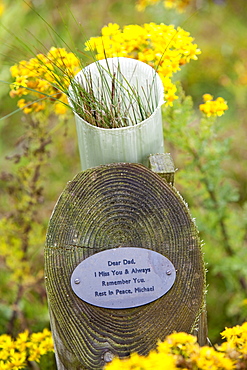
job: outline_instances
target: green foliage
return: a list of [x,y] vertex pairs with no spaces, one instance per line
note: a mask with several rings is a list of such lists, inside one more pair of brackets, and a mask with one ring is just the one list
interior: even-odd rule
[[[246,297],[247,275],[245,256],[246,240],[246,204],[240,206],[238,190],[234,183],[229,179],[229,175],[224,168],[224,164],[231,160],[230,153],[231,140],[225,136],[220,123],[220,119],[203,117],[199,118],[195,115],[191,98],[185,95],[180,85],[179,90],[180,96],[172,108],[168,108],[164,111],[165,129],[165,138],[174,152],[175,162],[180,168],[176,176],[176,185],[189,205],[190,210],[197,223],[201,237],[204,241],[205,259],[208,265],[207,279],[209,286],[207,300],[209,319],[210,337],[216,338],[219,323],[226,325],[232,324],[237,318],[243,321],[244,317],[241,312],[243,299]],[[220,300],[221,309],[218,314],[214,309]],[[215,327],[211,325],[215,322]]]
[[[26,131],[19,141],[19,152],[13,155],[9,160],[14,163],[14,169],[10,172],[2,172],[0,177],[1,185],[1,193],[4,200],[4,207],[6,211],[0,222],[0,254],[2,291],[1,298],[1,306],[3,311],[8,318],[8,332],[14,334],[20,330],[20,328],[25,329],[30,321],[36,320],[35,316],[38,313],[30,311],[28,316],[26,308],[28,302],[35,306],[37,301],[45,305],[46,301],[43,285],[43,264],[39,262],[42,260],[42,249],[44,242],[46,229],[42,219],[39,215],[38,211],[43,201],[43,168],[46,166],[49,155],[48,147],[51,141],[50,135],[48,133],[46,123],[39,119],[28,119],[26,122]],[[6,322],[5,324],[5,330],[2,326],[1,331],[6,330]],[[47,322],[47,315],[44,321]]]

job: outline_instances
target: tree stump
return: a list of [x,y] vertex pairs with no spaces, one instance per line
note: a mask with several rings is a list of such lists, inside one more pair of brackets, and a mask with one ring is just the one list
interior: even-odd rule
[[[174,331],[183,331],[189,333],[199,330],[201,341],[206,340],[206,328],[201,319],[205,313],[205,269],[199,236],[186,204],[175,189],[155,173],[140,164],[118,163],[93,168],[77,174],[74,179],[67,184],[54,209],[48,228],[45,252],[45,276],[52,330],[55,344],[56,358],[59,370],[100,369],[115,356],[122,358],[133,352],[145,355],[155,348],[158,340],[164,340],[166,336]],[[176,279],[171,289],[161,297],[150,303],[132,308],[115,309],[98,307],[82,300],[72,290],[70,278],[74,270],[83,260],[99,252],[120,247],[145,248],[159,253],[169,259],[176,269]]]

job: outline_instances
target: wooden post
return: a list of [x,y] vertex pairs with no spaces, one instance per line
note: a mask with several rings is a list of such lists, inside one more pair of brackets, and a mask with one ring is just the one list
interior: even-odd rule
[[149,166],[152,171],[156,173],[160,176],[165,180],[168,182],[166,183],[173,185],[174,181],[175,169],[172,157],[171,157],[170,153],[161,153],[163,154],[159,154],[151,155],[149,157]]
[[[173,186],[174,184],[174,176],[176,171],[173,160],[170,153],[160,153],[162,154],[149,155],[149,165],[150,169],[161,177],[169,184]],[[202,346],[210,343],[207,336],[208,332],[207,323],[206,298],[204,304],[204,309],[201,314],[198,320],[198,324],[193,330],[192,334],[196,336],[199,344]]]
[[[66,186],[55,207],[48,228],[45,252],[45,275],[52,329],[55,344],[56,356],[58,370],[100,369],[115,356],[122,358],[133,352],[145,355],[155,348],[158,340],[164,340],[166,336],[174,331],[183,331],[191,333],[199,329],[201,340],[206,340],[206,326],[201,324],[205,309],[205,269],[199,236],[187,206],[175,189],[155,173],[140,164],[119,163],[93,168],[80,173]],[[151,302],[137,307],[118,309],[100,307],[86,302],[75,294],[71,285],[71,276],[76,267],[90,256],[119,247],[132,247],[154,251],[168,258],[176,269],[176,279],[171,289],[165,294]]]

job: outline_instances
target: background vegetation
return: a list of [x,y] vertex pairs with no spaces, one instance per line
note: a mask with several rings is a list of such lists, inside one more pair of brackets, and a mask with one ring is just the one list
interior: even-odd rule
[[[207,300],[209,335],[212,342],[218,341],[220,332],[226,326],[233,326],[247,320],[247,269],[246,265],[247,221],[247,153],[246,149],[247,115],[247,45],[246,0],[197,1],[184,13],[179,13],[172,9],[165,9],[161,3],[146,8],[144,12],[137,12],[134,0],[28,1],[1,1],[4,6],[0,18],[0,79],[11,82],[9,67],[14,64],[52,46],[63,47],[61,39],[65,40],[72,49],[76,46],[83,57],[84,42],[92,36],[98,36],[102,27],[110,22],[117,23],[121,26],[151,22],[179,25],[191,33],[202,52],[198,60],[183,68],[176,78],[182,84],[185,94],[181,90],[180,99],[175,102],[174,107],[164,110],[164,130],[166,150],[171,152],[178,170],[176,177],[176,186],[188,203],[192,214],[195,218],[204,244],[205,258],[208,270],[208,289]],[[0,191],[0,278],[1,284],[0,307],[0,332],[14,335],[27,328],[31,331],[40,331],[49,326],[49,321],[43,277],[43,250],[47,224],[56,201],[66,184],[80,169],[74,119],[70,115],[66,121],[58,121],[55,116],[37,122],[19,112],[0,121],[1,186]],[[195,113],[204,93],[209,93],[216,97],[221,96],[228,101],[229,111],[204,131]],[[16,100],[9,98],[9,84],[0,83],[0,118],[16,110]],[[55,32],[47,25],[51,24]]]

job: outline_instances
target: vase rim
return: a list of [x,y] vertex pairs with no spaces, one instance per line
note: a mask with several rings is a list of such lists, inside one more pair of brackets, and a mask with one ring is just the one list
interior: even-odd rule
[[[133,58],[121,57],[111,57],[113,58],[108,58],[95,61],[79,71],[74,77],[73,80],[78,80],[83,73],[99,63],[100,65],[104,64],[108,67],[107,63],[111,61],[114,68],[113,62],[116,60],[120,62],[123,61],[133,65],[138,65],[153,73],[153,77],[157,82],[158,86],[159,98],[158,104],[148,118],[133,125],[121,127],[108,128],[100,127],[93,125],[82,118],[78,113],[74,111],[72,101],[72,100],[68,95],[68,100],[71,107],[75,116],[80,120],[86,125],[90,126],[90,128],[98,130],[108,130],[113,131],[111,130],[117,131],[134,129],[138,127],[143,126],[148,123],[147,121],[153,118],[153,117],[165,102],[164,97],[164,87],[161,79],[159,75],[155,69],[151,66],[139,60]],[[69,86],[69,91],[72,91],[72,85]]]

